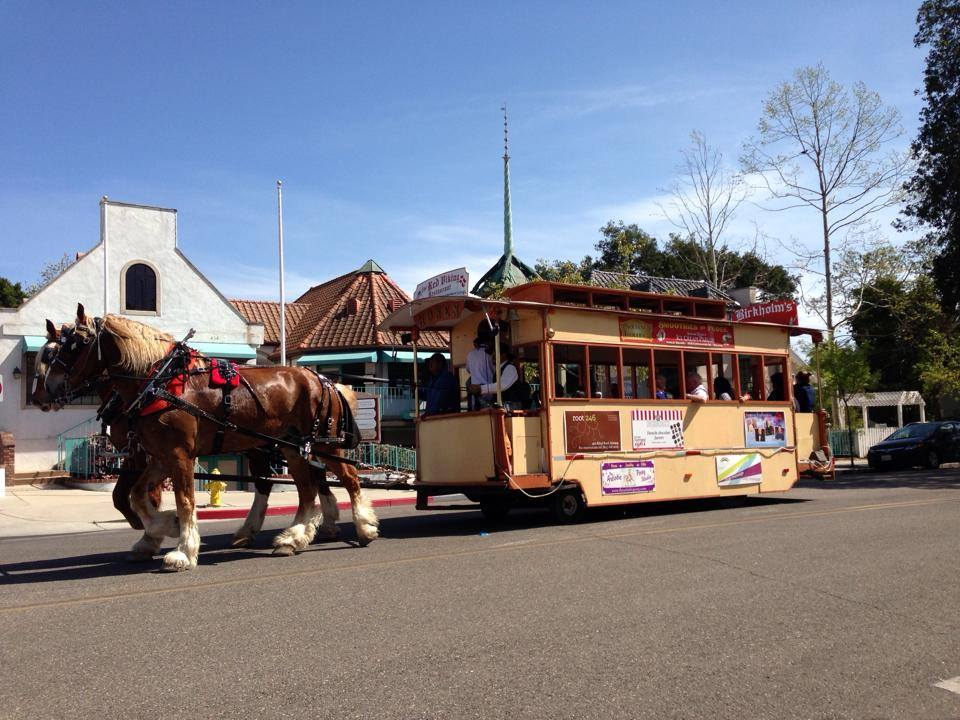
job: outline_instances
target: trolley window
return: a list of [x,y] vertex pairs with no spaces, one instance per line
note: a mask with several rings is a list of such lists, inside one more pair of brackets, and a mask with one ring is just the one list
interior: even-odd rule
[[682,398],[683,393],[682,386],[682,357],[679,351],[658,350],[654,352],[655,394],[655,399],[669,399]]
[[756,355],[742,355],[738,356],[738,365],[741,395],[753,400],[765,400],[765,386],[763,374],[763,363],[762,356]]
[[712,398],[716,400],[729,401],[737,400],[738,395],[736,388],[736,380],[734,368],[734,355],[728,354],[715,353],[711,355],[712,361],[711,367],[712,377]]
[[708,353],[688,351],[684,353],[684,393],[692,393],[699,383],[707,390],[709,400],[713,398],[713,394],[710,390],[712,382],[710,371],[710,358]]
[[765,399],[769,401],[785,401],[789,399],[789,393],[788,388],[785,357],[766,357],[764,364],[764,375],[766,396]]
[[649,399],[653,396],[651,366],[651,351],[647,349],[627,347],[622,349],[623,357],[623,381],[624,397],[632,399]]
[[619,369],[619,348],[607,346],[589,346],[590,386],[590,396],[594,398],[621,398],[621,383]]
[[585,398],[587,390],[585,372],[586,347],[582,345],[571,345],[555,344],[553,348],[553,372],[554,396],[560,398]]
[[524,409],[538,408],[541,404],[541,393],[542,380],[540,354],[539,346],[534,344],[521,345],[514,348],[515,358],[520,381],[529,384],[529,402]]

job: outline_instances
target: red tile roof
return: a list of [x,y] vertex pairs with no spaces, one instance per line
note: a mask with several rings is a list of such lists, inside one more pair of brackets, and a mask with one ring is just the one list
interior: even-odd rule
[[[245,300],[235,299],[230,301],[239,312],[250,322],[264,324],[264,345],[279,345],[279,302],[256,300]],[[285,318],[288,331],[298,323],[307,309],[307,306],[295,303],[286,303],[285,308]]]
[[[351,349],[404,348],[398,333],[376,331],[376,326],[399,305],[409,302],[410,298],[380,267],[371,261],[358,270],[343,275],[311,288],[287,307],[287,356],[294,357],[311,352],[321,352],[328,349]],[[278,303],[232,300],[239,311],[252,322],[263,322],[266,329],[268,317],[272,319],[274,328],[278,326],[279,317]],[[445,349],[450,345],[447,332],[422,332],[418,347],[424,349]],[[297,317],[292,321],[290,308],[296,308]],[[277,328],[274,338],[280,333]]]

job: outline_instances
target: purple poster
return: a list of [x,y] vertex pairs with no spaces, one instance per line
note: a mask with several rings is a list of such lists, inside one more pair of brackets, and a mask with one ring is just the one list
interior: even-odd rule
[[623,494],[654,491],[655,484],[654,462],[650,460],[633,460],[635,461],[605,462],[601,463],[601,489],[603,495]]

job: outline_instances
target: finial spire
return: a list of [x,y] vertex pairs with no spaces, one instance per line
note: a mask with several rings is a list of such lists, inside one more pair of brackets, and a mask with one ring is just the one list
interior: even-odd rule
[[508,150],[508,118],[506,102],[503,102],[502,109],[504,117],[504,154],[503,158],[504,162],[504,251],[505,269],[509,270],[512,260],[513,253],[512,230],[512,217],[510,187],[509,164],[510,157]]

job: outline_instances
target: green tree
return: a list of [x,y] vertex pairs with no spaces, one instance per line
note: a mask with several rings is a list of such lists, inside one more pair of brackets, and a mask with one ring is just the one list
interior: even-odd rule
[[901,228],[920,226],[927,228],[926,240],[939,249],[932,262],[933,275],[945,306],[953,316],[960,314],[960,193],[960,59],[960,0],[925,0],[920,6],[917,19],[918,27],[914,40],[916,47],[928,47],[924,76],[924,105],[920,113],[921,127],[911,146],[917,161],[914,173],[904,186],[909,196]]
[[851,344],[841,345],[835,340],[828,340],[816,346],[813,352],[813,366],[819,368],[820,374],[821,392],[826,391],[832,397],[838,398],[843,404],[846,424],[848,430],[851,452],[851,466],[853,466],[853,430],[850,417],[849,401],[856,394],[864,392],[876,382],[876,375],[870,367],[867,357],[866,347]]
[[599,230],[602,236],[595,246],[599,256],[592,265],[597,269],[627,273],[643,273],[653,275],[661,275],[663,259],[656,238],[634,224],[626,225],[622,220],[616,221],[611,220]]
[[19,282],[13,283],[6,278],[0,277],[0,307],[16,308],[26,299],[27,295]]
[[825,317],[829,337],[834,336],[832,253],[843,233],[883,209],[899,202],[901,185],[907,169],[907,159],[895,153],[882,154],[885,147],[902,134],[897,109],[883,104],[878,94],[857,82],[848,90],[832,80],[823,65],[797,69],[791,82],[782,82],[765,99],[757,136],[745,144],[741,160],[744,170],[760,178],[775,205],[770,209],[780,211],[806,207],[819,214],[822,224],[822,253],[798,254],[807,266],[817,263],[823,268]]
[[570,260],[556,260],[538,259],[534,267],[538,275],[544,280],[574,284],[588,284],[593,264],[591,257],[587,256],[578,263]]

